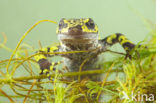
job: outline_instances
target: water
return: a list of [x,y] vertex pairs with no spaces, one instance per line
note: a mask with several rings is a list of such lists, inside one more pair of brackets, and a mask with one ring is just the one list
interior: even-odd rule
[[[96,22],[99,28],[100,37],[103,38],[113,33],[119,32],[125,34],[129,39],[135,43],[143,40],[149,31],[148,30],[140,18],[131,8],[137,10],[141,15],[149,20],[154,23],[156,23],[156,0],[128,0],[130,1],[124,0],[45,0],[8,0],[0,0],[0,32],[4,32],[8,39],[6,46],[14,50],[16,46],[22,35],[34,24],[39,20],[48,19],[53,20],[58,22],[62,18],[86,18],[90,17]],[[57,25],[50,23],[42,23],[35,28],[25,39],[24,42],[32,46],[37,49],[39,48],[38,44],[38,40],[40,40],[43,46],[49,45],[55,42],[58,42],[57,37],[55,31]],[[10,57],[11,53],[7,51],[0,48],[0,60],[7,59]],[[3,40],[0,34],[0,43]],[[115,50],[119,50],[118,49],[119,44],[115,49]]]

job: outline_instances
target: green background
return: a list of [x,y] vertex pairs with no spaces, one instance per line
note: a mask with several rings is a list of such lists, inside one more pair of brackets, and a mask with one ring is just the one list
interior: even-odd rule
[[[46,19],[53,20],[58,22],[62,18],[86,18],[90,17],[95,21],[99,28],[99,32],[102,38],[103,38],[113,33],[121,33],[125,34],[127,38],[136,43],[143,40],[148,33],[149,32],[144,23],[139,16],[135,13],[133,9],[137,10],[141,15],[149,20],[154,23],[156,23],[156,0],[0,0],[0,32],[4,32],[7,35],[8,39],[6,46],[14,50],[18,42],[24,33],[35,23],[40,20]],[[57,26],[56,24],[48,23],[46,22],[39,25],[25,38],[24,42],[32,46],[37,49],[39,48],[38,44],[38,40],[40,40],[43,46],[49,45],[53,43],[58,42],[55,30]],[[0,49],[0,60],[5,59],[10,57],[11,53],[1,48]],[[4,41],[0,34],[0,42]]]

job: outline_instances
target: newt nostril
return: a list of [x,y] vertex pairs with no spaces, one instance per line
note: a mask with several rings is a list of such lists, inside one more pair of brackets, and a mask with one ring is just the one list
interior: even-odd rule
[[73,28],[69,28],[68,33],[70,35],[81,35],[82,33],[82,28],[80,27],[71,27]]
[[78,26],[74,27],[80,30],[82,30],[82,29],[81,25],[76,25]]
[[77,26],[69,28],[69,31],[78,32],[82,31],[82,29],[81,25],[77,25]]
[[78,31],[82,30],[82,29],[81,25],[77,25],[77,26],[69,28],[69,30],[80,30]]

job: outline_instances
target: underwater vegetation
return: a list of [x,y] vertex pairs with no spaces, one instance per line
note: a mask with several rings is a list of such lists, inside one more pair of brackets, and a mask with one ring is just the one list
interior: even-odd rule
[[[61,73],[59,71],[63,66],[56,66],[59,69],[55,71],[51,71],[51,76],[53,79],[51,82],[46,75],[39,75],[39,67],[33,57],[36,55],[39,55],[39,53],[35,53],[36,49],[26,43],[22,42],[29,32],[37,25],[42,22],[49,21],[47,22],[57,23],[49,20],[43,20],[38,22],[29,29],[23,36],[19,42],[15,50],[13,50],[5,45],[7,41],[6,34],[2,33],[4,41],[0,43],[0,49],[4,49],[12,53],[10,59],[0,60],[0,98],[7,98],[11,103],[21,102],[26,103],[36,102],[41,103],[47,102],[50,103],[80,103],[78,102],[85,103],[89,103],[88,98],[92,98],[92,96],[96,94],[95,99],[96,97],[97,102],[101,94],[104,94],[104,101],[107,103],[133,103],[143,101],[147,102],[152,101],[152,102],[156,101],[156,40],[156,26],[146,19],[144,19],[147,27],[150,31],[146,38],[142,42],[138,43],[135,49],[131,53],[132,58],[125,59],[126,54],[108,50],[107,52],[111,53],[111,55],[116,55],[116,57],[106,61],[102,61],[99,63],[102,67],[102,70],[97,70],[77,72]],[[93,74],[100,74],[100,72],[104,74],[103,82],[96,82],[85,80],[72,81],[64,79],[63,77],[70,77]],[[85,52],[87,51],[75,51],[71,52],[65,52],[68,53],[72,53]],[[0,103],[5,102],[1,99],[0,99]],[[143,46],[139,47],[140,43]],[[55,54],[54,52],[49,54]],[[65,53],[63,52],[57,52],[60,53]],[[113,77],[113,79],[109,79]]]

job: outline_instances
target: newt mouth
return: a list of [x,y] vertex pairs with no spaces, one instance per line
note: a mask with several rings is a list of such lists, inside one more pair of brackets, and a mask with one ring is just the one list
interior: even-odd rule
[[81,34],[77,35],[63,34],[59,34],[57,35],[59,40],[68,40],[66,39],[71,40],[69,39],[74,40],[80,40],[87,39],[94,40],[98,40],[98,34]]

